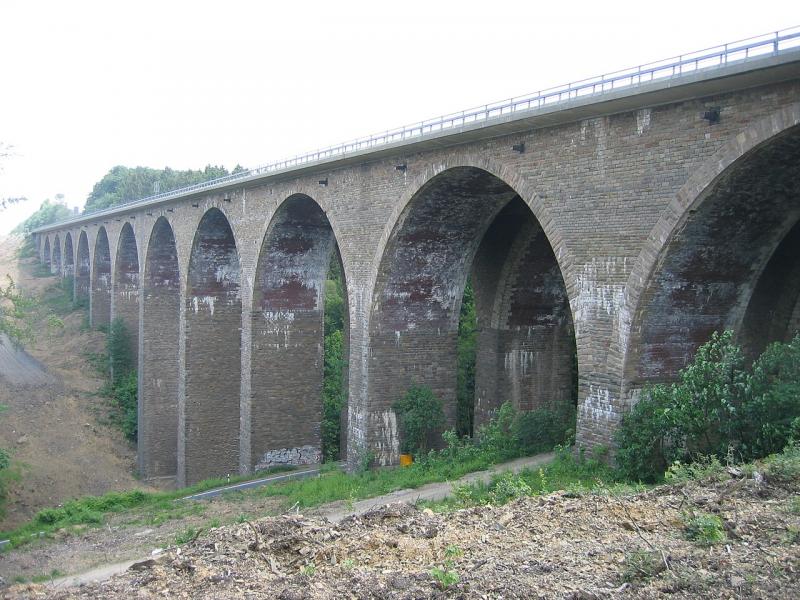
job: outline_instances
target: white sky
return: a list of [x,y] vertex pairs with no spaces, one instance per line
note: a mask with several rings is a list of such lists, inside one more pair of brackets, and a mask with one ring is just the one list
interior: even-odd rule
[[710,2],[667,0],[662,2],[465,0],[324,1],[164,0],[71,1],[0,0],[0,142],[13,145],[16,155],[0,166],[0,197],[27,196],[28,203],[0,212],[0,235],[38,208],[41,201],[62,192],[70,205],[82,206],[94,183],[115,165],[202,169],[207,163],[250,167],[422,119],[722,43],[800,24],[800,1]]

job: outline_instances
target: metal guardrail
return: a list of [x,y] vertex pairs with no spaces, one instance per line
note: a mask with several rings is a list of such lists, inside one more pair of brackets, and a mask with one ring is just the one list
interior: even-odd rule
[[306,166],[416,138],[421,139],[472,125],[491,122],[515,113],[529,113],[572,100],[600,95],[660,80],[678,78],[702,70],[724,67],[729,64],[776,54],[800,46],[800,25],[791,28],[709,48],[559,86],[442,116],[367,136],[230,175],[185,187],[118,204],[113,207],[85,212],[79,216],[46,226],[35,231],[82,219],[94,214],[117,211],[121,208],[179,196],[232,182]]

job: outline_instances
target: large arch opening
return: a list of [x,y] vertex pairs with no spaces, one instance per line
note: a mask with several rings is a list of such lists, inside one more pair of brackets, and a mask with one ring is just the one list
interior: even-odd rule
[[180,367],[179,362],[180,285],[179,266],[174,233],[168,221],[160,216],[152,228],[145,259],[142,306],[142,350],[139,379],[138,432],[139,470],[145,478],[172,477],[177,476],[178,403]]
[[52,264],[51,258],[52,254],[51,253],[51,247],[49,237],[45,237],[44,247],[43,252],[43,263],[50,273],[51,271],[51,262]]
[[[429,386],[443,402],[448,429],[460,421],[462,433],[474,431],[491,418],[503,402],[510,402],[520,412],[540,408],[557,409],[573,407],[577,399],[577,375],[574,331],[566,288],[555,254],[538,220],[513,188],[494,175],[477,168],[457,166],[435,176],[415,194],[396,223],[379,266],[370,324],[369,403],[371,446],[381,464],[396,462],[399,444],[392,404],[413,384]],[[462,299],[469,279],[471,283],[475,318],[474,413],[457,419],[459,380],[459,321],[463,324]]]
[[92,326],[107,326],[111,321],[111,259],[108,238],[105,228],[100,226],[95,243],[94,257],[92,263],[92,276],[91,280],[92,290],[90,302],[90,319]]
[[[314,200],[304,194],[290,196],[278,209],[266,232],[260,252],[255,279],[252,316],[251,435],[251,454],[254,467],[260,469],[280,464],[306,464],[320,462],[323,452],[332,460],[339,457],[339,415],[342,410],[344,389],[341,363],[345,337],[343,307],[346,303],[346,291],[334,233],[324,212]],[[326,305],[329,312],[337,313],[325,316]],[[323,403],[327,414],[323,420]]]
[[51,265],[52,273],[57,274],[59,277],[62,276],[63,271],[62,262],[62,256],[61,243],[59,235],[57,234],[54,241],[53,250],[53,260]]
[[74,293],[76,305],[82,307],[89,307],[90,276],[91,272],[90,267],[90,255],[87,235],[85,231],[81,231],[79,237],[78,246],[77,261],[75,277],[75,288]]
[[732,329],[750,357],[756,357],[770,342],[791,337],[797,329],[798,301],[800,297],[800,264],[797,259],[800,241],[800,127],[795,126],[755,147],[733,163],[702,192],[682,217],[663,246],[643,292],[633,321],[624,381],[628,398],[635,398],[637,391],[648,384],[673,380],[680,369],[687,365],[697,349],[715,331]]
[[114,318],[120,318],[125,325],[129,335],[131,356],[136,357],[138,352],[139,318],[139,264],[137,244],[131,223],[125,223],[121,231],[118,243],[115,265],[114,288]]
[[68,282],[72,282],[75,272],[74,264],[75,260],[72,236],[70,232],[65,233],[64,252],[64,277]]
[[228,220],[220,210],[213,208],[204,215],[195,234],[189,265],[186,308],[185,461],[186,482],[190,484],[205,478],[239,472],[240,393],[241,385],[241,326],[240,266],[235,239]]

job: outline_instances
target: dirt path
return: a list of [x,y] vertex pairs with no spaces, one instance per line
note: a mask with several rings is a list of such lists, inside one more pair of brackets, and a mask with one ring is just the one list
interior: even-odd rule
[[399,502],[414,504],[421,500],[433,501],[442,499],[450,496],[454,485],[461,485],[479,482],[489,483],[494,475],[505,471],[518,472],[524,469],[537,467],[553,460],[553,453],[545,453],[532,457],[525,457],[495,466],[487,470],[469,474],[454,482],[441,482],[428,484],[415,489],[407,490],[401,490],[377,497],[355,502],[351,509],[341,502],[329,504],[308,513],[317,516],[323,517],[332,522],[337,523],[350,516],[362,515],[382,505]]
[[[229,523],[243,518],[254,520],[265,516],[281,514],[281,498],[260,498],[254,495],[243,494],[238,496],[218,498],[208,501],[178,503],[175,514],[177,518],[152,525],[153,516],[145,510],[113,519],[103,529],[88,529],[76,536],[65,536],[62,540],[43,542],[9,553],[0,564],[0,576],[10,583],[17,579],[30,579],[54,572],[70,574],[53,578],[52,585],[61,588],[103,581],[128,569],[132,563],[149,559],[156,552],[175,543],[176,535],[189,530],[207,527],[209,522]],[[523,458],[496,466],[488,470],[467,475],[456,482],[432,483],[413,490],[403,490],[357,502],[350,506],[343,502],[332,503],[307,512],[311,515],[337,523],[350,516],[362,515],[382,505],[399,502],[413,504],[420,500],[438,500],[450,494],[454,483],[462,484],[480,481],[489,482],[492,476],[503,471],[518,471],[539,466],[552,459],[552,453]]]
[[[29,519],[40,509],[59,504],[70,498],[144,486],[133,477],[135,466],[135,450],[116,429],[105,425],[107,410],[104,399],[95,394],[103,382],[86,358],[87,352],[103,352],[105,335],[84,327],[85,316],[81,310],[60,315],[64,325],[63,329],[50,328],[43,312],[34,322],[35,341],[20,352],[7,345],[0,346],[0,403],[8,408],[0,416],[0,447],[10,450],[15,468],[20,474],[19,480],[10,483],[5,515],[0,514],[0,530],[9,529]],[[36,277],[37,262],[35,258],[19,260],[16,254],[22,240],[18,236],[0,237],[0,278],[10,275],[22,291],[39,298],[57,283],[57,277]]]

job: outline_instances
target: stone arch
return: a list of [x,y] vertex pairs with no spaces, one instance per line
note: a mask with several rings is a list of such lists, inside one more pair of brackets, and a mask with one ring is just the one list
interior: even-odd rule
[[50,241],[49,236],[46,236],[45,239],[43,251],[43,263],[51,273],[52,257],[52,253]]
[[239,471],[240,396],[241,378],[241,273],[236,241],[231,226],[222,211],[214,207],[204,214],[195,233],[189,264],[186,298],[185,462],[186,482],[190,484],[210,476],[221,476]]
[[[530,206],[542,207],[539,201],[524,200],[510,183],[486,169],[467,165],[437,170],[405,203],[386,242],[376,272],[369,325],[370,344],[368,393],[369,445],[383,464],[396,461],[399,441],[391,405],[411,383],[429,385],[445,404],[448,427],[455,421],[456,348],[459,313],[464,287],[471,272],[476,284],[476,305],[480,327],[478,364],[483,366],[481,383],[476,382],[476,417],[488,418],[504,399],[500,394],[507,389],[521,410],[575,401],[575,370],[571,366],[565,376],[554,364],[575,362],[575,342],[569,298],[558,256],[544,226]],[[541,377],[555,374],[547,385]]]
[[75,260],[72,236],[70,232],[66,232],[64,242],[64,278],[73,278],[75,273]]
[[77,261],[75,269],[75,284],[74,297],[76,305],[89,307],[90,297],[91,263],[87,232],[81,229],[79,236],[77,254]]
[[142,286],[142,348],[139,379],[139,417],[138,450],[140,471],[146,478],[176,477],[178,466],[178,405],[180,370],[180,307],[181,289],[179,263],[174,232],[167,219],[162,216],[157,219],[152,228],[144,261],[144,272]]
[[51,267],[53,273],[57,274],[59,276],[63,276],[63,269],[62,252],[60,236],[57,233],[54,240],[53,249],[53,259]]
[[91,279],[90,319],[92,326],[110,325],[111,315],[111,257],[108,237],[105,227],[101,226],[98,231],[95,241],[94,254],[92,262]]
[[[800,180],[800,104],[795,104],[753,124],[720,150],[695,173],[674,198],[652,231],[628,280],[626,313],[632,317],[619,328],[620,344],[625,350],[622,384],[623,398],[632,403],[642,385],[672,379],[714,330],[732,328],[754,354],[768,341],[783,337],[789,325],[789,317],[800,293],[800,275],[792,258],[800,249],[800,235],[798,231]],[[752,338],[759,321],[776,309],[782,314],[783,326],[762,328],[756,340]]]
[[253,465],[258,469],[281,463],[320,462],[323,371],[323,306],[326,278],[333,253],[341,263],[333,228],[323,208],[307,194],[292,194],[281,203],[273,215],[261,244],[253,285],[251,367],[251,414],[250,443]]
[[127,221],[123,226],[118,239],[116,257],[114,263],[113,293],[114,297],[114,317],[122,319],[130,335],[130,349],[132,357],[136,357],[138,353],[139,319],[139,259],[136,238],[131,224]]
[[368,289],[374,291],[380,264],[385,254],[387,244],[401,216],[406,210],[409,204],[426,185],[436,176],[448,170],[461,167],[480,169],[507,183],[528,206],[536,219],[540,224],[553,249],[564,277],[570,299],[576,297],[575,287],[574,266],[575,262],[564,235],[550,211],[532,184],[515,169],[492,158],[479,154],[455,155],[438,163],[426,166],[422,173],[415,177],[407,187],[399,202],[395,203],[381,235],[370,272]]

